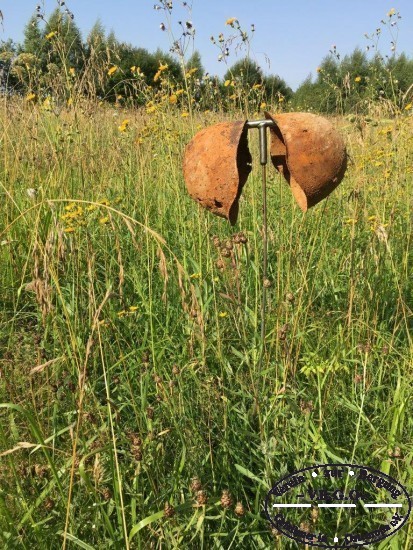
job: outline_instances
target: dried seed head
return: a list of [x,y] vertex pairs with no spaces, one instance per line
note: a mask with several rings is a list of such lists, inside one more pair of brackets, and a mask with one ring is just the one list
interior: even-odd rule
[[400,447],[396,447],[394,448],[393,457],[396,458],[400,458],[402,455]]
[[317,507],[313,507],[311,510],[311,518],[314,524],[317,520],[319,515],[319,511]]
[[149,406],[148,406],[146,410],[147,415],[148,419],[153,419],[154,417],[154,411],[153,407]]
[[245,514],[245,510],[243,505],[241,502],[237,502],[237,503],[235,507],[234,511],[236,515],[241,517],[242,516]]
[[206,491],[202,490],[198,490],[196,496],[196,500],[199,505],[205,505],[207,502],[207,495]]
[[48,470],[46,466],[44,465],[35,464],[34,467],[34,475],[37,477],[42,478],[46,477]]
[[44,502],[44,506],[47,511],[51,511],[55,507],[55,503],[53,499],[49,497],[47,498],[46,498]]
[[231,507],[232,505],[232,498],[230,493],[229,490],[223,490],[222,495],[220,501],[223,508],[227,509]]
[[238,235],[239,241],[241,244],[245,244],[249,241],[243,232],[239,232]]
[[147,350],[143,353],[142,358],[142,362],[145,363],[149,362],[150,358],[149,350],[148,352]]
[[192,318],[196,318],[198,315],[197,311],[196,309],[192,309],[190,313],[190,314]]
[[219,259],[218,261],[217,259],[216,266],[219,270],[223,270],[225,268],[225,264],[223,260],[221,259]]
[[295,301],[295,296],[291,292],[287,292],[286,295],[286,301],[292,303]]
[[306,402],[308,401],[301,400],[300,403],[300,409],[302,413],[307,415],[311,413],[313,409],[313,402],[311,401]]
[[170,389],[173,389],[174,385],[175,387],[175,382],[173,380],[169,380],[168,385]]
[[361,382],[363,379],[362,375],[361,375],[357,373],[354,377],[354,381],[356,384]]
[[137,462],[139,462],[141,461],[143,456],[142,449],[139,447],[132,447],[132,455]]
[[164,508],[164,514],[166,518],[170,518],[174,516],[175,514],[175,510],[173,506],[168,502],[166,502]]
[[232,240],[229,239],[225,241],[225,245],[224,245],[227,250],[232,250],[233,248],[233,244]]
[[308,533],[310,530],[310,526],[308,522],[301,522],[300,525],[300,529],[305,532]]
[[221,248],[221,255],[224,257],[230,257],[231,255],[231,250],[230,250],[226,248]]
[[156,384],[160,384],[162,383],[162,379],[159,375],[155,374],[153,374],[153,378]]
[[212,237],[212,240],[215,247],[219,248],[221,246],[221,242],[218,236],[216,236],[216,235]]
[[105,501],[109,501],[111,499],[112,495],[111,491],[108,487],[104,487],[101,492],[102,494],[102,496]]
[[200,481],[199,477],[196,476],[192,478],[190,486],[191,491],[196,493],[197,492],[201,490],[202,486],[201,479]]
[[272,286],[272,282],[267,278],[265,280],[264,278],[263,284],[264,288],[270,288]]
[[389,346],[385,345],[382,348],[382,354],[384,355],[388,355],[389,351]]

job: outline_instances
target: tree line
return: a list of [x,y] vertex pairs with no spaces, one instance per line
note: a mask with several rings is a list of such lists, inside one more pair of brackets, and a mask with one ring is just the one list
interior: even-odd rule
[[98,20],[84,41],[71,13],[63,13],[57,8],[47,20],[35,13],[25,27],[23,43],[17,45],[10,40],[0,43],[0,91],[8,92],[52,94],[64,97],[76,86],[76,91],[86,96],[111,101],[124,97],[136,104],[144,104],[148,99],[148,90],[158,91],[165,87],[165,75],[171,85],[168,93],[173,95],[173,90],[185,89],[200,108],[230,107],[232,101],[243,97],[263,108],[268,104],[291,104],[292,108],[328,113],[367,112],[372,103],[388,102],[399,108],[404,108],[411,99],[413,82],[413,60],[404,54],[382,57],[379,53],[370,58],[358,48],[342,59],[334,49],[322,61],[314,77],[310,74],[294,92],[279,75],[266,75],[256,62],[248,58],[241,59],[229,68],[222,79],[209,75],[204,68],[198,51],[185,61],[160,50],[154,52],[119,41],[113,32],[107,33]]

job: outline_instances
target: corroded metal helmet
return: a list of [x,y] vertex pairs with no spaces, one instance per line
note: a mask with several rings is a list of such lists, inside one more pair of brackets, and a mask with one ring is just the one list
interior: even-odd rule
[[332,192],[343,179],[347,164],[347,157],[345,144],[341,136],[328,120],[323,117],[308,113],[285,113],[273,115],[265,113],[266,118],[275,122],[275,127],[270,127],[271,137],[271,159],[275,167],[286,179],[300,208],[304,211],[318,203]]
[[235,224],[238,214],[238,202],[244,185],[251,170],[252,158],[248,146],[247,129],[245,121],[219,123],[198,132],[186,147],[184,158],[184,176],[188,192],[193,199],[213,213],[229,220],[231,224]]

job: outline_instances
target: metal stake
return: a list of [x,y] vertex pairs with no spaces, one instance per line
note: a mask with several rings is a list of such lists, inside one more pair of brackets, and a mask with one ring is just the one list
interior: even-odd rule
[[259,129],[260,163],[262,167],[262,196],[263,234],[263,259],[262,282],[261,324],[261,339],[262,345],[258,363],[259,370],[262,366],[265,347],[266,327],[266,297],[268,254],[268,238],[267,207],[266,169],[268,154],[267,127],[276,127],[276,124],[271,120],[261,120],[257,121],[246,122],[249,129],[255,128]]

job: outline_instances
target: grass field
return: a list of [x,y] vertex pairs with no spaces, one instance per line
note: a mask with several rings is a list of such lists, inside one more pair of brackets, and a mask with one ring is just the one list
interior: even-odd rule
[[[183,117],[175,104],[160,110],[127,110],[104,104],[80,102],[65,108],[20,100],[1,99],[0,116],[0,526],[1,548],[189,548],[300,548],[273,529],[262,513],[264,497],[276,481],[288,473],[317,463],[356,463],[380,469],[413,490],[412,387],[413,269],[413,119],[405,114],[383,119],[337,118],[333,121],[346,140],[350,160],[346,178],[332,196],[304,215],[295,204],[289,187],[271,167],[268,180],[269,238],[269,280],[265,343],[260,340],[262,241],[261,184],[256,135],[249,137],[255,166],[241,197],[239,221],[235,227],[199,208],[186,192],[182,172],[183,148],[197,130],[227,118],[242,118],[242,114],[200,113]],[[374,548],[408,549],[413,545],[412,523]],[[307,527],[322,531],[322,515]]]

